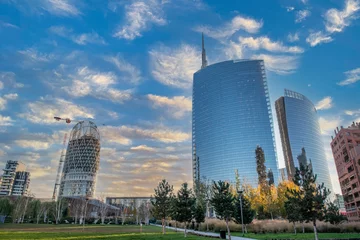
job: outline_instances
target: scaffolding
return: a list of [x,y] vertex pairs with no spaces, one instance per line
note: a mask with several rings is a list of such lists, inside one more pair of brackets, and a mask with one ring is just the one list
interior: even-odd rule
[[96,176],[99,168],[100,156],[100,135],[97,127],[94,122],[88,121],[79,121],[73,128],[70,134],[62,175],[59,196],[67,197],[80,196],[92,197],[94,196],[96,181]]

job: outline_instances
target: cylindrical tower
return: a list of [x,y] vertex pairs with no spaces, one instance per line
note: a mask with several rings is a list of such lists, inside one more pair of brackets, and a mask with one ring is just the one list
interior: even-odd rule
[[81,121],[75,125],[70,134],[70,136],[65,159],[59,195],[64,197],[71,196],[80,196],[93,197],[95,189],[97,171],[98,171],[100,159],[100,135],[97,127],[94,122],[88,121]]

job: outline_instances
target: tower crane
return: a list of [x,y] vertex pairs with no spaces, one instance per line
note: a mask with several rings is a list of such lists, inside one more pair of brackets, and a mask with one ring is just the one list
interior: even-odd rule
[[[64,136],[63,142],[63,146],[60,157],[59,165],[57,171],[56,179],[55,183],[54,188],[52,199],[55,201],[57,201],[58,196],[61,183],[62,176],[62,172],[65,159],[65,152],[67,137],[67,133],[65,133]],[[83,120],[75,120],[68,118],[55,117],[53,118],[57,121],[65,121],[66,124],[70,124],[72,122],[83,122]],[[101,124],[104,126],[105,126],[105,124]]]
[[[65,155],[65,151],[67,138],[67,133],[65,133],[64,136],[63,143],[63,147],[61,152],[60,159],[57,171],[56,179],[55,183],[54,188],[52,199],[55,201],[57,201],[60,186],[61,182],[61,178]],[[76,120],[72,120],[69,118],[54,117],[55,120],[58,121],[64,121],[68,124],[69,124],[74,121],[76,122],[80,122]]]

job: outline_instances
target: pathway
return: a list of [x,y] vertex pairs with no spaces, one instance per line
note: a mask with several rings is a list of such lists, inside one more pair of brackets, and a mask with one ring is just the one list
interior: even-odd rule
[[[191,230],[188,229],[187,232],[193,234],[201,236],[216,238],[220,238],[220,234],[218,233],[211,232],[207,232]],[[231,236],[231,239],[234,240],[254,240],[254,239],[242,237],[235,236]],[[176,228],[176,230],[174,227],[170,227],[166,226],[167,229],[171,229],[173,230],[180,231],[184,232],[184,229],[180,228]],[[150,224],[152,225],[160,227],[163,227],[160,225],[154,224]],[[228,237],[227,238],[228,240]]]

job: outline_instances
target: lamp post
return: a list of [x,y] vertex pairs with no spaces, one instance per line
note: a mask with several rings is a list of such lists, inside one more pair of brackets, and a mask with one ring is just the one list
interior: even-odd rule
[[243,191],[242,190],[238,190],[239,197],[240,203],[241,218],[242,228],[242,236],[244,236],[244,231],[243,216],[242,201],[242,195]]

